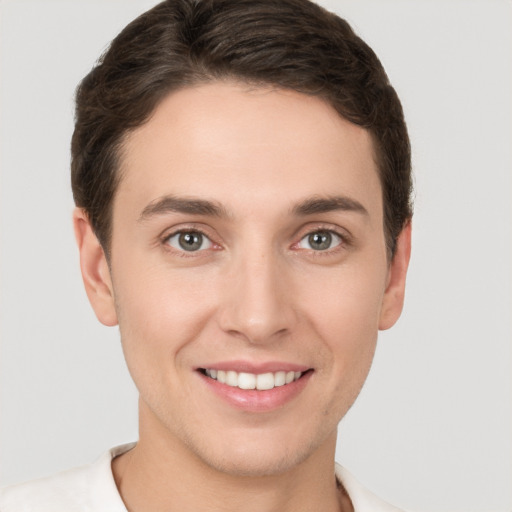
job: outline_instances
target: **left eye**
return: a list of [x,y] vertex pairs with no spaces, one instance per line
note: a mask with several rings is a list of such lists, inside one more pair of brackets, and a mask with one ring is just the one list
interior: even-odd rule
[[298,245],[300,248],[313,250],[316,251],[324,251],[330,249],[339,245],[343,242],[340,236],[331,231],[325,230],[320,230],[309,234],[301,239]]
[[189,252],[194,252],[211,248],[212,244],[211,240],[202,233],[198,231],[181,231],[172,235],[167,239],[167,243],[173,248]]

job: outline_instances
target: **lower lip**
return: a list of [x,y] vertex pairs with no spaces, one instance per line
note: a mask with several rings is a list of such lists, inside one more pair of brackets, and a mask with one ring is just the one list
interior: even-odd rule
[[299,379],[289,384],[275,387],[269,390],[244,390],[239,388],[226,385],[199,372],[198,373],[208,387],[217,395],[234,407],[249,412],[268,412],[282,407],[296,397],[303,391],[309,380],[313,372],[309,371],[302,375]]

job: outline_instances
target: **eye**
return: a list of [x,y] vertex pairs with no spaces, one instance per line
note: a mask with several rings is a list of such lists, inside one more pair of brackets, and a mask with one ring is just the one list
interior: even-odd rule
[[326,230],[320,230],[311,233],[302,238],[297,246],[304,249],[308,249],[316,251],[325,251],[334,248],[342,243],[342,238],[334,232]]
[[175,233],[167,238],[166,243],[176,249],[189,252],[194,252],[211,248],[213,244],[209,238],[199,231],[181,231]]

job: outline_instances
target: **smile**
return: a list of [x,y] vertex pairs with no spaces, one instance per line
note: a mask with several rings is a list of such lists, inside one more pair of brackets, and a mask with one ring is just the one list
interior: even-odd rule
[[270,372],[259,374],[255,374],[251,373],[210,369],[204,369],[203,371],[206,376],[228,386],[238,388],[244,390],[270,390],[276,387],[284,386],[297,380],[302,376],[304,372],[285,371]]

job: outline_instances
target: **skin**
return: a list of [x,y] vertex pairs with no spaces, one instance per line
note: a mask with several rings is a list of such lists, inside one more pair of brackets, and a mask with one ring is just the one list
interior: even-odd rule
[[[369,371],[379,330],[392,327],[401,313],[410,247],[410,225],[403,229],[393,261],[388,261],[383,226],[382,194],[369,133],[345,120],[320,99],[289,91],[254,88],[224,81],[186,89],[170,94],[157,108],[150,120],[126,137],[121,160],[122,178],[114,200],[111,259],[108,263],[83,210],[75,210],[74,221],[86,291],[99,320],[106,325],[119,325],[127,364],[140,393],[140,439],[136,448],[112,462],[116,483],[129,510],[252,510],[259,511],[352,510],[350,500],[337,489],[333,473],[337,426],[357,396]],[[309,367],[308,380],[299,393],[278,408],[258,412],[239,409],[212,392],[197,368],[235,360],[258,364],[278,361]],[[193,209],[174,211],[162,197],[212,202],[221,212]],[[179,230],[200,231],[206,236],[200,250],[187,252],[179,246]],[[325,250],[311,244],[310,233],[332,233],[332,242]],[[336,208],[322,200],[338,197]]]

